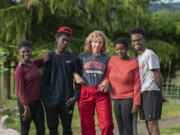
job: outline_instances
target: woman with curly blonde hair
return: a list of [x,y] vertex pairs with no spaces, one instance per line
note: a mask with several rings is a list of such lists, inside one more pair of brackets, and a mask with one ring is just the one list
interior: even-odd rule
[[86,38],[85,45],[85,50],[90,53],[92,53],[92,50],[91,43],[94,39],[95,38],[99,36],[101,36],[103,39],[103,44],[102,48],[100,52],[102,54],[106,54],[108,51],[107,38],[103,32],[101,31],[96,31],[98,30],[95,31],[90,33],[88,37]]
[[91,33],[90,33],[86,39],[85,44],[85,51],[87,52],[80,53],[79,57],[81,61],[82,73],[82,77],[85,83],[82,85],[81,90],[79,101],[79,109],[80,113],[81,125],[82,135],[94,135],[96,134],[95,127],[94,114],[95,116],[95,108],[97,113],[98,119],[98,124],[101,130],[101,135],[113,135],[113,129],[112,110],[111,101],[109,92],[107,88],[104,88],[98,89],[99,84],[102,82],[106,73],[108,62],[110,58],[107,54],[106,56],[107,50],[107,39],[105,35],[102,31],[95,31]]

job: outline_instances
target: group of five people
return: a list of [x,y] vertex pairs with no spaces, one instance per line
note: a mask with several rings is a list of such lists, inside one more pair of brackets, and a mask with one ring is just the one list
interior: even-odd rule
[[[81,129],[82,135],[96,135],[94,115],[96,110],[98,118],[98,125],[101,131],[101,135],[114,135],[113,131],[114,127],[113,123],[112,112],[111,97],[114,103],[114,111],[120,135],[133,135],[137,134],[136,127],[138,109],[140,108],[140,117],[146,121],[148,131],[150,135],[160,135],[159,130],[158,121],[161,117],[162,101],[166,100],[162,93],[162,79],[160,71],[159,61],[157,55],[151,50],[144,48],[145,38],[145,31],[140,28],[133,28],[130,33],[132,45],[138,52],[138,59],[128,56],[128,42],[123,38],[118,38],[114,43],[115,56],[111,58],[107,55],[108,47],[107,38],[103,32],[97,30],[90,33],[85,40],[85,52],[81,53],[78,57],[66,50],[72,36],[72,31],[68,26],[59,28],[55,37],[57,42],[57,46],[56,50],[44,54],[42,58],[31,59],[32,51],[32,43],[28,41],[21,41],[18,46],[19,52],[21,59],[17,66],[14,74],[17,88],[18,98],[18,104],[20,111],[21,133],[23,135],[28,135],[31,121],[35,123],[37,135],[45,135],[44,113],[43,106],[46,113],[47,124],[49,131],[49,135],[58,135],[59,117],[61,120],[63,131],[63,135],[72,135],[72,130],[71,126],[74,108],[74,104],[77,100],[80,115]],[[42,82],[39,67],[43,67]],[[73,81],[74,77],[76,82],[73,86]]]

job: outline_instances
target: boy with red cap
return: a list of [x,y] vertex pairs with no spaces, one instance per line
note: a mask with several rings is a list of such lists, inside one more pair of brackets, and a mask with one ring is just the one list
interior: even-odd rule
[[46,113],[47,121],[47,125],[49,129],[49,135],[58,135],[58,133],[59,115],[61,120],[63,129],[63,135],[72,135],[72,130],[71,125],[72,121],[73,111],[75,101],[79,98],[80,90],[80,88],[76,87],[74,92],[73,83],[73,73],[80,73],[79,62],[79,58],[74,55],[66,50],[72,36],[72,30],[68,27],[61,27],[57,32],[56,36],[55,36],[57,43],[57,49],[49,53],[49,61],[44,65],[43,70],[43,77],[42,94],[42,98],[44,105]]

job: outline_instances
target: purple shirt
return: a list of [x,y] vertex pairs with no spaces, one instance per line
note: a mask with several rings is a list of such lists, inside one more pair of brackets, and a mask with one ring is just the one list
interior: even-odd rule
[[41,80],[41,75],[39,69],[44,63],[43,58],[36,58],[38,59],[33,59],[31,60],[32,64],[31,66],[26,64],[22,62],[19,62],[16,68],[14,73],[15,79],[17,90],[18,96],[22,104],[29,104],[31,102],[36,100],[40,98],[40,94]]

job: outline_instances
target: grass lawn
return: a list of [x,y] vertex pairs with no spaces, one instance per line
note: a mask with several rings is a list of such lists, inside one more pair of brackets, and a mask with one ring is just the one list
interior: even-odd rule
[[172,102],[168,102],[163,104],[162,119],[168,119],[176,117],[180,117],[180,102],[170,101]]
[[180,135],[180,125],[175,125],[177,126],[170,126],[165,128],[161,130],[161,134],[164,135]]
[[[19,120],[19,116],[11,112],[17,107],[16,99],[15,95],[12,100],[4,101],[3,99],[2,104],[8,106],[9,108],[8,112],[6,114],[10,115],[6,122],[7,127],[15,129],[19,131],[20,124]],[[163,108],[162,119],[167,119],[176,117],[180,117],[180,103],[176,102],[168,102],[164,104],[163,103]],[[76,103],[74,110],[74,112],[72,126],[74,134],[75,135],[79,135],[81,131],[80,124],[80,122],[79,113],[78,108]],[[164,135],[168,134],[167,135],[171,132],[174,134],[171,135],[179,135],[174,133],[179,133],[180,133],[180,125],[176,127],[169,127],[163,130],[162,129],[162,134]],[[30,134],[28,135],[35,135],[35,128],[34,124],[31,124]],[[62,130],[62,128],[60,125],[59,127],[59,131],[61,134]],[[113,115],[114,119],[115,127],[117,126],[115,119],[114,114]],[[98,130],[97,121],[97,115],[96,118],[96,127]],[[48,135],[48,131],[46,127],[46,132]]]

